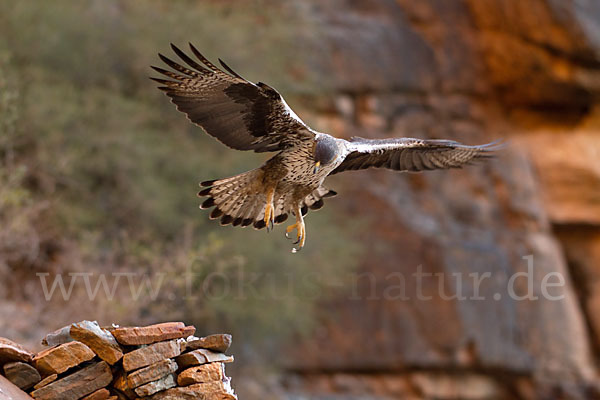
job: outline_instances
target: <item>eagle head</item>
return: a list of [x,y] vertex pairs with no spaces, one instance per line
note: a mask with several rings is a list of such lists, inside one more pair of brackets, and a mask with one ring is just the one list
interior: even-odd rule
[[313,173],[317,173],[321,166],[329,165],[337,159],[339,150],[335,138],[328,136],[324,136],[317,139],[316,142],[314,152],[314,158],[315,164]]

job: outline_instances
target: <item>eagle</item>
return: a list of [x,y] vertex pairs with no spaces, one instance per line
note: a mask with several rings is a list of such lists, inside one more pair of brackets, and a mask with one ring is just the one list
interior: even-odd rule
[[327,176],[346,171],[377,168],[414,172],[427,170],[457,168],[481,159],[489,158],[499,146],[498,142],[472,146],[449,140],[432,140],[412,138],[367,139],[359,137],[344,140],[312,129],[299,118],[275,89],[263,82],[253,83],[239,75],[220,59],[221,69],[209,61],[190,42],[189,47],[196,60],[171,43],[171,48],[181,61],[177,62],[159,53],[159,57],[171,70],[153,66],[154,70],[165,77],[153,78],[181,112],[185,113],[191,122],[203,128],[205,132],[232,149],[277,153],[260,167],[231,177],[200,182],[199,197],[206,197],[199,208],[206,209],[212,208],[209,219],[220,219],[220,224],[271,230],[274,224],[284,223],[291,213],[296,222],[286,228],[285,237],[296,231],[293,253],[303,248],[306,240],[305,216],[309,209],[316,210],[323,206],[325,198],[335,196],[336,192],[322,185]]

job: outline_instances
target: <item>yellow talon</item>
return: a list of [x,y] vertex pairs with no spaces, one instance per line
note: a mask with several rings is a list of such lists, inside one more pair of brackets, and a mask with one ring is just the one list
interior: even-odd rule
[[273,229],[274,219],[274,208],[272,204],[268,203],[266,206],[265,211],[264,221],[267,228],[267,232]]
[[275,189],[268,189],[266,196],[266,204],[265,208],[264,221],[268,232],[273,229],[275,213],[273,203]]
[[292,249],[292,252],[295,253],[303,248],[305,243],[306,235],[306,231],[305,226],[300,208],[298,206],[295,212],[296,216],[296,223],[287,227],[285,235],[290,240],[289,233],[297,229],[297,240],[293,243],[298,245],[298,247]]

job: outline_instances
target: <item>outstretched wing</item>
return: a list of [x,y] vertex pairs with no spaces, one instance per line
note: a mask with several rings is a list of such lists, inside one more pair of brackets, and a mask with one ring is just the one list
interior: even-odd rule
[[491,157],[493,152],[503,146],[497,142],[476,146],[467,146],[455,141],[447,140],[431,140],[407,138],[389,139],[367,139],[354,137],[347,143],[347,147],[350,152],[345,159],[331,174],[342,172],[348,170],[354,170],[372,168],[386,168],[401,171],[410,171],[414,172],[426,170],[457,168],[477,160]]
[[194,60],[171,43],[173,50],[189,68],[159,54],[162,61],[177,72],[167,70],[152,66],[153,69],[171,79],[150,78],[162,85],[159,89],[165,91],[179,111],[184,112],[192,122],[202,127],[209,134],[231,148],[242,150],[253,150],[257,152],[276,151],[293,146],[304,140],[314,139],[314,133],[295,114],[276,90],[263,83],[254,84],[243,78],[226,65],[223,61],[219,60],[226,72],[218,68],[209,61],[190,43],[190,49],[201,63]]

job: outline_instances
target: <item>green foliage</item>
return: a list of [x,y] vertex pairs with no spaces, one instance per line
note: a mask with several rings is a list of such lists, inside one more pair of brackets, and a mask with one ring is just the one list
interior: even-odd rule
[[[47,306],[50,315],[60,307],[80,308],[96,313],[110,302],[113,318],[118,316],[123,324],[182,318],[197,325],[201,332],[232,330],[243,335],[245,343],[261,344],[258,338],[268,335],[270,341],[283,340],[293,333],[307,331],[314,324],[314,304],[325,297],[327,284],[352,268],[359,249],[345,237],[343,219],[335,215],[334,198],[322,212],[309,214],[307,248],[293,256],[280,228],[271,233],[220,227],[198,209],[197,182],[238,173],[257,166],[265,159],[262,155],[230,151],[190,124],[148,80],[149,65],[158,63],[156,51],[169,52],[168,44],[192,41],[211,58],[224,57],[232,66],[243,65],[245,77],[264,80],[292,94],[312,89],[291,82],[286,72],[289,36],[283,22],[272,19],[251,1],[247,8],[231,12],[217,2],[167,1],[144,2],[102,1],[4,2],[0,2],[0,55],[10,53],[13,57],[2,64],[1,76],[9,75],[15,90],[6,90],[7,81],[3,81],[0,96],[0,148],[3,158],[0,173],[0,216],[14,218],[33,215],[26,209],[43,203],[48,211],[22,223],[27,233],[41,225],[52,231],[44,240],[59,242],[63,253],[59,264],[37,260],[40,269],[83,270],[99,273],[132,270],[153,275],[165,273],[168,278],[158,299],[151,301],[132,301],[119,297],[83,306],[84,298]],[[225,288],[213,279],[208,295],[203,292],[206,280],[218,272],[226,276],[231,287],[248,283],[239,273],[259,277],[244,297],[232,289],[224,296],[215,296]],[[196,296],[185,295],[191,286]],[[195,274],[186,280],[186,270]]]

